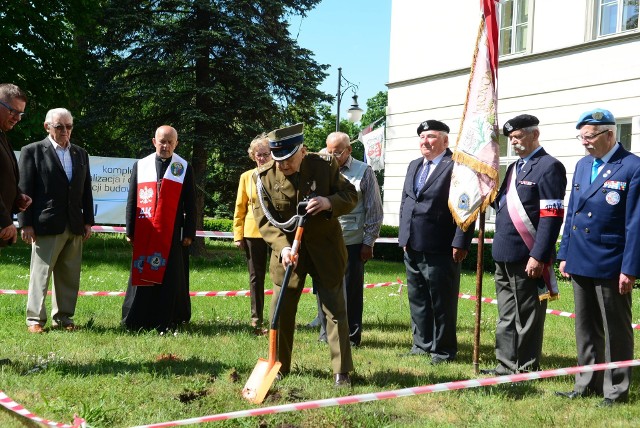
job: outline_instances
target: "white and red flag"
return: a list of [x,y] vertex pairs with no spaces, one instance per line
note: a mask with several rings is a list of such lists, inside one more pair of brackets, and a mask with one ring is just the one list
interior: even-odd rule
[[480,25],[470,75],[468,90],[457,140],[453,155],[454,164],[449,197],[449,207],[458,226],[465,230],[474,223],[479,213],[484,211],[495,198],[498,189],[499,157],[497,115],[497,75],[498,53],[498,32],[496,16],[496,0],[480,0],[483,14]]

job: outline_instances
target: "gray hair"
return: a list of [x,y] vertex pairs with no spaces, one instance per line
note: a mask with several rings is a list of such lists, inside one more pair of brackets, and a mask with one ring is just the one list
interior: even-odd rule
[[27,103],[27,99],[26,95],[17,85],[9,83],[2,83],[0,86],[0,99],[4,101],[9,101],[15,99],[19,99]]
[[45,118],[45,123],[47,123],[51,124],[54,117],[57,116],[67,117],[71,119],[72,123],[73,121],[73,117],[70,111],[65,108],[55,108],[48,111]]
[[601,131],[608,130],[612,131],[612,135],[617,142],[617,126],[614,124],[607,124],[605,125],[597,125],[595,131]]
[[258,148],[263,146],[269,148],[269,141],[266,133],[261,133],[254,138],[251,142],[249,147],[247,151],[251,159],[255,162],[255,153]]

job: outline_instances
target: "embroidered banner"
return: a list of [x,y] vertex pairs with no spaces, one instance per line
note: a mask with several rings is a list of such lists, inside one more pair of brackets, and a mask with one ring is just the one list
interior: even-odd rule
[[483,13],[477,39],[463,114],[453,157],[455,162],[452,175],[449,198],[449,207],[458,226],[465,230],[474,223],[479,213],[484,211],[495,198],[498,186],[499,153],[497,135],[497,50],[498,32],[496,22],[496,6],[494,0],[482,0]]

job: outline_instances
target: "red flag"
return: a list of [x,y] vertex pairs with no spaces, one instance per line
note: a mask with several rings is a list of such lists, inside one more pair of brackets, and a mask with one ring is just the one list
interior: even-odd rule
[[474,223],[479,213],[484,211],[495,198],[498,189],[499,157],[497,118],[497,90],[498,34],[495,0],[481,0],[483,14],[479,28],[470,76],[468,90],[459,132],[453,156],[455,163],[452,176],[449,198],[449,207],[457,224],[465,230]]

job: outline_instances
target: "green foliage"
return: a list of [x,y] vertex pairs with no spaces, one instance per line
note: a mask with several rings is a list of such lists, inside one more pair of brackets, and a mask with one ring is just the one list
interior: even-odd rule
[[210,231],[233,232],[233,220],[217,218],[205,218],[203,224],[204,230]]
[[[28,94],[26,113],[19,125],[11,131],[10,138],[15,149],[44,137],[43,123],[47,110],[58,107],[67,107],[78,119],[76,125],[82,124],[84,102],[89,89],[91,72],[93,65],[88,58],[89,42],[97,30],[96,22],[105,1],[99,0],[24,0],[20,1],[3,1],[0,10],[0,55],[2,59],[2,82],[16,83]],[[77,126],[73,138],[82,142],[82,126]]]

